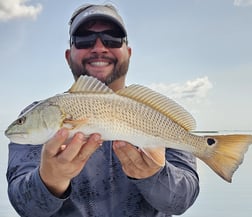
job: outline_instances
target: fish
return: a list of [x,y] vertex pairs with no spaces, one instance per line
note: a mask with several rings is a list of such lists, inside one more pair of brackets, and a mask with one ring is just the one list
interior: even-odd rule
[[5,135],[14,143],[35,145],[40,144],[44,144],[53,137],[58,130],[64,127],[69,129],[69,139],[77,132],[82,132],[87,136],[93,133],[100,133],[103,141],[108,140],[112,141],[117,140],[125,141],[143,150],[145,154],[154,160],[159,166],[165,166],[164,150],[167,148],[177,149],[191,153],[205,163],[217,174],[227,182],[232,182],[232,176],[242,162],[245,154],[249,146],[252,142],[252,135],[245,134],[219,135],[199,135],[192,132],[196,127],[196,122],[192,115],[176,102],[168,97],[157,92],[147,87],[137,84],[133,84],[117,91],[114,91],[96,78],[88,76],[80,76],[78,80],[71,86],[69,90],[61,94],[56,95],[43,100],[22,114],[6,128]]

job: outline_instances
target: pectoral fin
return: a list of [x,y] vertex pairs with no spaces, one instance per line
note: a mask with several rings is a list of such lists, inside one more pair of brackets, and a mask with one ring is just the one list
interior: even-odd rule
[[76,129],[81,127],[83,125],[87,123],[88,119],[76,120],[65,119],[63,122],[63,127],[65,127],[72,130],[72,129]]

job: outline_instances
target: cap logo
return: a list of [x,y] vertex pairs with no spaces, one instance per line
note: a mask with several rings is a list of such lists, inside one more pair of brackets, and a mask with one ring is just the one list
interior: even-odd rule
[[[107,14],[106,10],[96,9],[91,9],[87,11],[82,14],[82,17],[86,17],[94,14]],[[110,13],[109,15],[115,17],[113,18],[117,18],[114,14]]]

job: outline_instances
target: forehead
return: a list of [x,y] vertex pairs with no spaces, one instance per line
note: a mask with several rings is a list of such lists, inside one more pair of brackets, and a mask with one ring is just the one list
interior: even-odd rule
[[101,31],[110,29],[118,31],[120,31],[120,28],[115,24],[109,21],[103,20],[92,20],[83,24],[76,30],[75,35],[78,35],[87,30],[94,30]]

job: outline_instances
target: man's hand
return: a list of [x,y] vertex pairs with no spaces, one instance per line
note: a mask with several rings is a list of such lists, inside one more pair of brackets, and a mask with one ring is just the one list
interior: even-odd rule
[[[153,175],[159,171],[162,167],[161,165],[157,164],[154,160],[149,157],[140,149],[128,143],[121,141],[114,141],[113,144],[113,148],[115,153],[120,161],[122,165],[122,168],[126,175],[132,178],[140,179],[149,177]],[[165,150],[163,149],[162,151],[158,150],[160,154],[163,158],[163,162],[165,162]]]
[[78,175],[85,165],[90,156],[99,148],[102,142],[100,134],[93,134],[87,139],[84,134],[80,133],[76,133],[73,138],[69,141],[67,141],[68,135],[69,133],[67,129],[63,128],[57,132],[54,137],[50,140],[43,146],[41,159],[40,170],[40,176],[44,183],[47,187],[54,195],[59,197],[66,191],[69,186],[71,179]]

